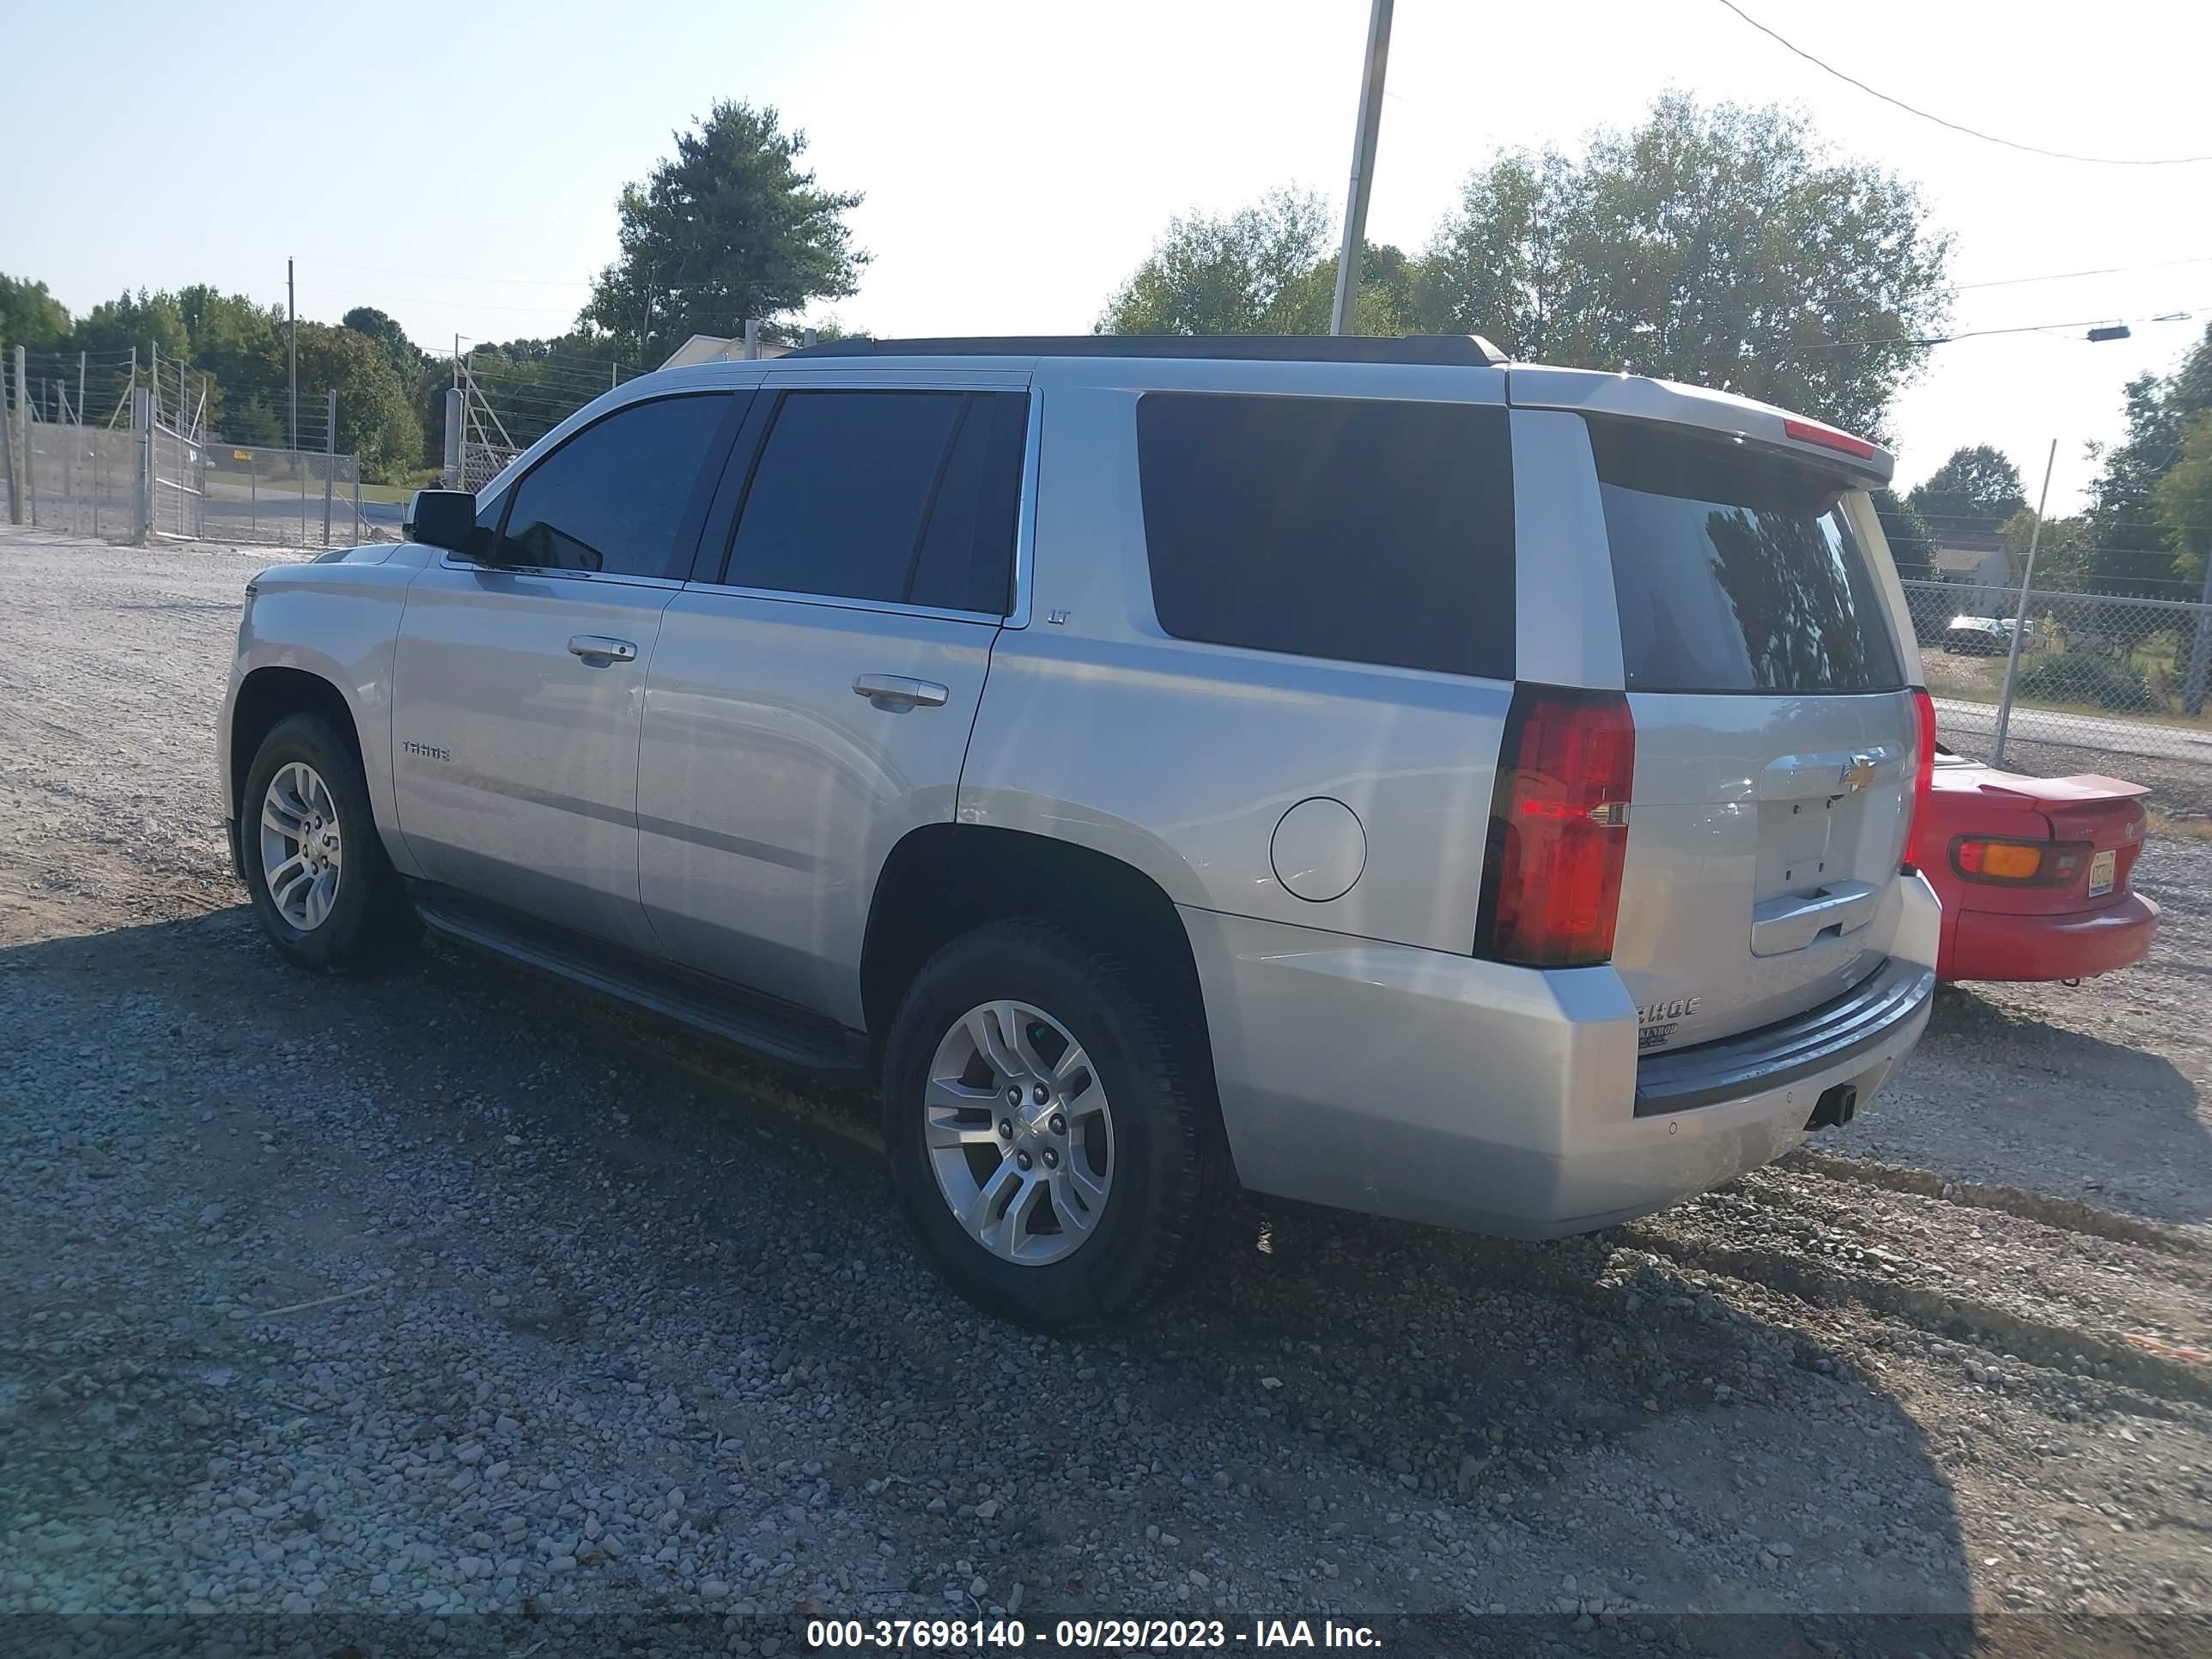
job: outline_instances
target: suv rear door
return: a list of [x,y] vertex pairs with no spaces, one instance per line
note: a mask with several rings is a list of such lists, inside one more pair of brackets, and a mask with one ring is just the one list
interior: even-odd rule
[[996,634],[1016,605],[1016,545],[1030,415],[1027,371],[791,370],[771,373],[723,477],[694,580],[667,608],[646,696],[638,787],[641,897],[660,947],[681,963],[860,1027],[859,963],[875,881],[890,849],[915,827],[952,821],[959,777]]
[[1780,1020],[1842,994],[1886,961],[1901,906],[1899,872],[1911,815],[1917,726],[1906,650],[1894,628],[1885,546],[1863,483],[1840,466],[1691,426],[1591,414],[1587,422],[1620,622],[1623,677],[1635,723],[1636,775],[1613,963],[1637,1002],[1645,1052],[1711,1040]]

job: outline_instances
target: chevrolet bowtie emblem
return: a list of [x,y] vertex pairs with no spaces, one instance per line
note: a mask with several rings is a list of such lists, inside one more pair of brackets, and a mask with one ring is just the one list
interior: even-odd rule
[[1875,777],[1875,766],[1871,758],[1864,756],[1857,756],[1842,769],[1841,781],[1848,791],[1856,792],[1864,789],[1871,785]]

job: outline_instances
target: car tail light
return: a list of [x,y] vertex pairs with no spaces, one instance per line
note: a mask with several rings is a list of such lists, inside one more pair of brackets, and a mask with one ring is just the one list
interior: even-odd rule
[[1914,787],[1911,804],[1903,870],[1910,874],[1926,862],[1922,842],[1929,821],[1936,744],[1936,714],[1931,696],[1924,688],[1912,688],[1916,720],[1916,765]]
[[1817,423],[1796,419],[1784,419],[1784,434],[1794,441],[1822,447],[1862,459],[1870,459],[1876,453],[1876,447],[1869,441],[1838,429]]
[[1516,690],[1507,719],[1494,791],[1475,951],[1480,956],[1522,965],[1549,968],[1602,964],[1612,953],[1628,833],[1634,758],[1633,720],[1625,695],[1524,685]]
[[1961,836],[1952,842],[1949,853],[1952,868],[1966,881],[1991,884],[2048,886],[2069,886],[2079,877],[2095,853],[2092,843],[2079,842],[2037,842],[1993,836]]

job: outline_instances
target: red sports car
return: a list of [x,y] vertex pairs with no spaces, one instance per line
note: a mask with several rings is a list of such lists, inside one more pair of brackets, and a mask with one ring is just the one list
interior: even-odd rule
[[2005,772],[1939,750],[1926,825],[1914,838],[1943,909],[1938,973],[1941,980],[2019,981],[2074,980],[2112,971],[2145,956],[2160,914],[2156,902],[2130,889],[2130,876],[2145,837],[2144,787],[2094,774],[2045,780]]

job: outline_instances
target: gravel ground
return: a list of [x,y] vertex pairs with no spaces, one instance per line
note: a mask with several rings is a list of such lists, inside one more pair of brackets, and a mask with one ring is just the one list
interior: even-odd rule
[[1225,1258],[1147,1324],[1105,1340],[1048,1340],[984,1321],[939,1288],[896,1226],[856,1102],[797,1098],[733,1055],[480,960],[438,951],[376,981],[303,977],[263,945],[219,846],[210,733],[242,586],[267,551],[124,550],[0,532],[0,1649],[422,1651],[802,1651],[806,1617],[1115,1616],[1364,1620],[1397,1652],[1535,1651],[2179,1650],[2212,1610],[2212,1037],[2206,1030],[2212,842],[2154,843],[2139,878],[2167,907],[2154,961],[2086,988],[1946,993],[1925,1042],[1877,1105],[1806,1153],[1666,1215],[1583,1240],[1524,1246],[1255,1201],[1240,1206]]

